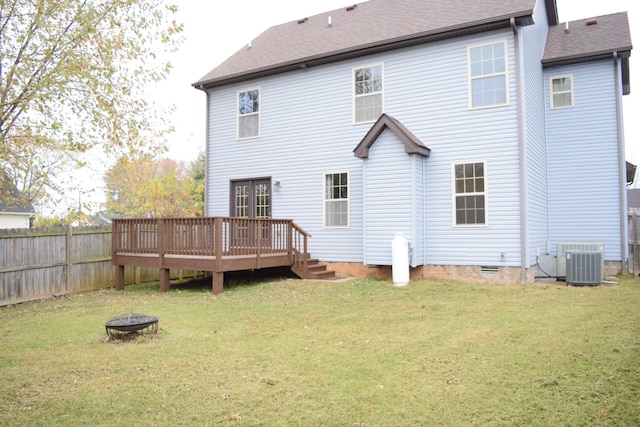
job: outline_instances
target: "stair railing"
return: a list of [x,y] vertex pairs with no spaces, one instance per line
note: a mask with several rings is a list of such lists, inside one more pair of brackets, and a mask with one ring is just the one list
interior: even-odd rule
[[306,277],[308,272],[308,263],[309,259],[308,246],[308,238],[312,236],[293,221],[291,221],[290,233],[289,234],[291,252],[292,260],[291,258],[292,269],[299,275]]

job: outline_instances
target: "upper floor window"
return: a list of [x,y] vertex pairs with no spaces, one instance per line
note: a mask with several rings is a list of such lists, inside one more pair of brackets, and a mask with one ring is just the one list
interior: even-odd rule
[[324,174],[324,226],[330,228],[344,228],[349,227],[349,172],[333,172]]
[[353,72],[354,82],[354,108],[353,119],[354,123],[360,123],[373,122],[379,118],[383,111],[383,66],[381,64],[360,68],[355,68]]
[[567,76],[552,77],[550,80],[550,95],[551,109],[572,107],[574,106],[573,85],[573,79],[571,75],[565,75]]
[[454,221],[454,225],[486,225],[487,221],[486,214],[486,166],[485,162],[474,162],[472,163],[461,163],[453,165],[454,193],[454,208],[455,212]]
[[259,107],[260,101],[259,97],[260,93],[260,89],[252,89],[250,90],[238,92],[238,109],[237,138],[242,139],[250,138],[259,136],[260,132],[260,113]]
[[506,41],[486,45],[469,47],[468,52],[469,76],[470,108],[478,108],[505,105],[507,104],[508,94],[507,84],[508,80],[506,50]]

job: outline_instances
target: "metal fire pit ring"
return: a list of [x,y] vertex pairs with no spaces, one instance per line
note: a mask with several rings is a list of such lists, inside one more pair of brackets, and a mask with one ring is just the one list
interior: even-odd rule
[[126,313],[117,316],[105,322],[105,327],[107,334],[110,338],[118,338],[124,335],[136,334],[138,333],[142,334],[146,333],[153,334],[157,333],[158,327],[158,317],[137,313]]

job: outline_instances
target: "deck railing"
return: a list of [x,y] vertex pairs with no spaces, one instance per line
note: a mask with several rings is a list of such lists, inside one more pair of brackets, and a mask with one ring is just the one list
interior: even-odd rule
[[290,254],[292,263],[305,269],[308,256],[307,238],[311,236],[291,220],[220,217],[198,217],[200,218],[113,219],[113,252],[123,254],[181,255],[199,257],[219,257],[284,253]]
[[291,238],[292,258],[292,267],[293,271],[305,278],[308,269],[309,254],[308,249],[308,238],[312,236],[295,223],[292,220],[291,225]]

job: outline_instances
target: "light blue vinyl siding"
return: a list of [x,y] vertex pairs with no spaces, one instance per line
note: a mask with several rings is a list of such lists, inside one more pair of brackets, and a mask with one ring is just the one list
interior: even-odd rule
[[526,55],[521,55],[523,83],[524,89],[524,124],[523,135],[526,148],[524,162],[526,166],[525,188],[526,202],[527,266],[536,265],[536,248],[544,253],[549,236],[548,206],[547,159],[547,150],[545,132],[545,104],[543,72],[540,61],[543,55],[548,27],[546,16],[545,1],[537,1],[534,13],[534,20],[538,25],[523,27],[520,32],[521,46]]
[[[425,242],[414,250],[414,263],[465,265],[519,265],[519,191],[517,113],[513,35],[509,29],[477,36],[444,41],[308,69],[210,90],[208,211],[210,215],[229,215],[229,180],[257,177],[271,177],[281,180],[281,189],[273,191],[272,217],[293,219],[313,236],[310,241],[311,255],[326,261],[365,262],[363,160],[354,157],[353,150],[370,128],[372,124],[352,125],[352,68],[377,62],[384,64],[385,112],[400,121],[431,150],[431,156],[424,159],[408,155],[392,133],[386,131],[373,146],[374,154],[388,143],[396,149],[393,155],[411,159],[405,169],[390,169],[387,186],[391,195],[397,187],[414,188],[410,203],[415,206],[409,219],[402,205],[407,199],[408,193],[398,192],[396,198],[389,200],[387,213],[367,211],[367,219],[403,212],[398,225],[413,230],[409,240]],[[507,40],[509,76],[509,105],[478,110],[468,110],[467,46]],[[488,181],[488,225],[480,227],[453,227],[451,163],[486,160]],[[348,171],[350,175],[350,229],[325,229],[322,222],[323,174],[331,171]],[[237,142],[235,107],[237,90],[255,86],[261,87],[261,137]],[[366,256],[382,256],[385,250],[381,242],[379,249],[368,251]],[[375,239],[388,241],[388,255],[392,237],[380,234]],[[420,194],[412,182],[424,183],[424,193]],[[499,252],[507,252],[507,261],[500,263]],[[396,178],[404,178],[405,186],[395,182]],[[376,178],[384,184],[384,175]]]
[[[238,85],[233,85],[211,91],[210,112],[209,153],[210,157],[208,197],[210,215],[229,215],[229,180],[256,177],[270,177],[281,181],[280,189],[272,189],[272,216],[276,218],[290,218],[314,236],[310,242],[313,256],[332,261],[362,262],[361,160],[354,157],[352,151],[362,137],[362,130],[351,125],[351,68],[322,67],[314,70],[307,70]],[[324,229],[322,218],[323,194],[323,174],[332,171],[348,171],[350,175],[350,229]],[[234,111],[229,111],[230,101],[238,89],[252,84],[261,86],[261,137],[245,141],[235,141],[235,123],[229,120]],[[313,94],[310,102],[309,93]]]
[[422,157],[405,153],[403,143],[391,131],[385,130],[369,151],[369,157],[363,160],[364,180],[363,190],[365,224],[364,231],[364,263],[374,265],[392,265],[391,242],[397,233],[401,232],[414,250],[410,261],[413,266],[422,264],[423,233],[422,208],[424,203],[422,197]]
[[[611,60],[549,69],[545,70],[545,97],[549,162],[550,234],[552,243],[565,242],[605,242],[605,260],[621,260],[620,223],[620,188],[614,64]],[[574,108],[550,109],[548,80],[551,76],[573,74],[575,104]]]
[[[519,265],[519,215],[517,114],[514,88],[515,80],[512,32],[506,31],[478,37],[470,41],[462,40],[454,44],[459,50],[447,46],[440,50],[430,52],[430,60],[426,65],[425,75],[439,75],[440,79],[426,82],[424,109],[414,109],[401,116],[389,110],[393,98],[389,92],[386,97],[388,114],[398,118],[431,149],[431,156],[425,160],[425,260],[427,264],[461,265]],[[476,110],[468,110],[466,48],[470,44],[492,43],[501,40],[508,40],[510,97],[508,106]],[[457,227],[453,225],[453,211],[451,163],[487,161],[487,195],[488,225],[476,227]],[[499,263],[499,252],[507,252],[507,263]],[[398,97],[407,96],[406,92],[393,95]],[[391,66],[386,66],[387,74],[391,73]]]

